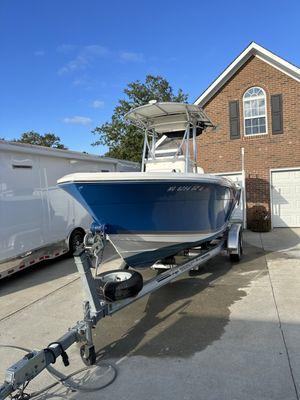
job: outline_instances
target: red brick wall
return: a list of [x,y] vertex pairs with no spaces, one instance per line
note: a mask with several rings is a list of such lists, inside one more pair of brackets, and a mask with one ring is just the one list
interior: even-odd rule
[[[246,195],[248,208],[254,205],[264,205],[268,211],[270,207],[269,178],[269,170],[273,168],[300,167],[300,83],[256,57],[252,57],[222,88],[204,107],[209,117],[218,127],[217,132],[207,131],[198,138],[198,157],[199,165],[203,167],[205,172],[232,172],[241,170],[241,148],[245,148]],[[265,90],[267,98],[267,128],[268,134],[249,137],[244,137],[243,108],[242,98],[246,90],[253,86],[259,86]],[[283,106],[283,134],[272,135],[270,98],[271,94],[282,94]],[[233,100],[239,100],[240,112],[240,123],[241,139],[230,140],[228,103]]]

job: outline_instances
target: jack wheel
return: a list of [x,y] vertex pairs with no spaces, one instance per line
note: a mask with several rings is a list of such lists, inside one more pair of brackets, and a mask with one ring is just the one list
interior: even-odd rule
[[85,345],[82,345],[80,348],[80,355],[82,360],[85,365],[90,366],[95,364],[96,362],[96,356],[95,347],[93,346],[89,347]]

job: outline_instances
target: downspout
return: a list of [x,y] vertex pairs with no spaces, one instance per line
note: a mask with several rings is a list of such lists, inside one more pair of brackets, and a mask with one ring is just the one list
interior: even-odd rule
[[241,149],[241,167],[242,171],[243,187],[243,226],[246,230],[247,225],[246,220],[246,189],[245,170],[245,150],[243,146]]

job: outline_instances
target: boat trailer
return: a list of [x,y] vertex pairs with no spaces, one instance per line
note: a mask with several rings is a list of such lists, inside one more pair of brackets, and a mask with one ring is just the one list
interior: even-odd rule
[[203,264],[223,251],[227,251],[232,261],[239,261],[242,255],[243,248],[242,241],[242,223],[233,223],[210,242],[196,248],[190,249],[190,255],[185,255],[184,261],[179,264],[164,265],[159,274],[145,283],[140,291],[135,296],[112,302],[106,298],[97,278],[97,263],[95,276],[93,276],[92,270],[94,266],[92,261],[94,256],[98,260],[98,254],[102,251],[106,241],[105,234],[100,232],[89,236],[84,242],[85,245],[74,253],[74,258],[85,292],[86,299],[83,304],[84,318],[61,337],[46,348],[39,351],[34,350],[28,353],[21,359],[6,370],[4,383],[0,387],[0,400],[2,400],[17,391],[21,391],[27,383],[52,364],[61,356],[65,366],[70,365],[66,351],[70,346],[76,342],[81,344],[80,353],[82,360],[88,366],[96,364],[96,353],[93,341],[92,330],[103,317],[110,316],[143,297],[155,291],[188,271],[199,269]]

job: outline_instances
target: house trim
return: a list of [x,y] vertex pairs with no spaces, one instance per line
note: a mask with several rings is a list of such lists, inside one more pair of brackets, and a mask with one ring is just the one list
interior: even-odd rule
[[262,60],[299,82],[300,82],[300,68],[297,67],[278,56],[254,42],[251,42],[247,48],[222,72],[202,94],[198,97],[194,103],[195,104],[202,106],[206,104],[222,87],[251,57],[255,56]]

